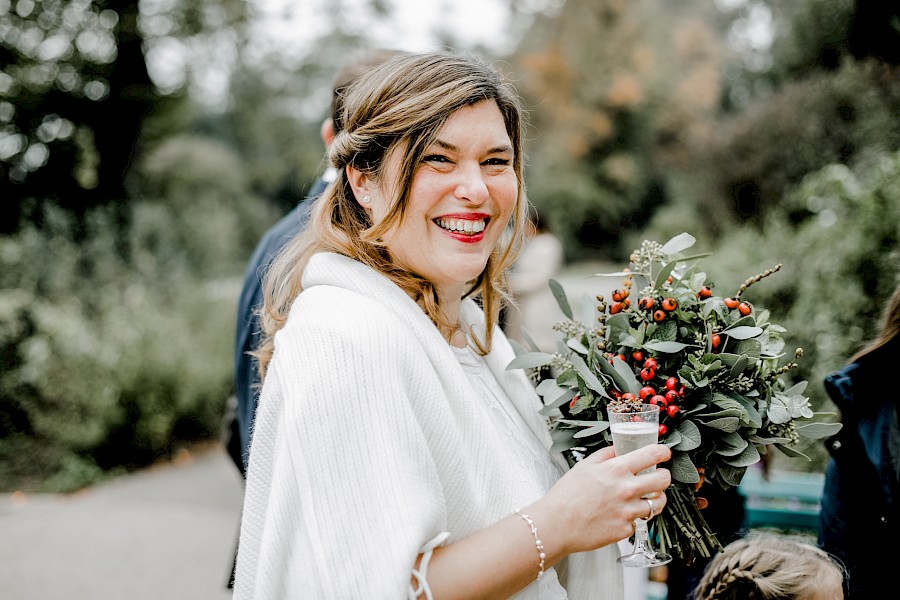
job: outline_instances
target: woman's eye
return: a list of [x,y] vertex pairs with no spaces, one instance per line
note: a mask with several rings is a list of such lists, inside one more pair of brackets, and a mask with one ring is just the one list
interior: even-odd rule
[[443,155],[439,155],[433,154],[435,155],[428,155],[424,157],[423,162],[439,162],[444,163],[449,162],[449,158]]
[[486,160],[483,164],[491,166],[505,166],[510,164],[512,162],[508,159],[504,158],[493,158]]

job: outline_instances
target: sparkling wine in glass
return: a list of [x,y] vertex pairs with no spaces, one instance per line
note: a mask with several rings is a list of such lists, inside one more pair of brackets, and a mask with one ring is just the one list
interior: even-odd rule
[[[644,404],[639,412],[617,412],[609,410],[610,429],[616,454],[621,455],[647,445],[656,444],[658,439],[659,409],[656,405]],[[647,522],[649,518],[637,518],[635,522],[634,549],[632,553],[619,557],[618,562],[624,566],[639,567],[646,567],[666,564],[672,560],[671,556],[657,551],[653,548],[649,535]],[[654,471],[656,467],[653,465],[638,474]]]

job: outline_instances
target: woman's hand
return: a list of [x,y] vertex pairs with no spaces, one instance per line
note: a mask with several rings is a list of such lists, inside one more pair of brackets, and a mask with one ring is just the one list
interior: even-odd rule
[[665,445],[651,445],[617,457],[612,446],[598,450],[578,463],[558,481],[556,485],[539,501],[528,507],[527,512],[542,524],[541,533],[545,545],[554,545],[565,554],[591,550],[617,542],[632,535],[634,519],[648,517],[649,506],[644,496],[652,500],[655,515],[660,513],[666,502],[664,491],[672,481],[668,469],[658,468],[650,473],[635,475],[644,469],[669,460],[671,452]]

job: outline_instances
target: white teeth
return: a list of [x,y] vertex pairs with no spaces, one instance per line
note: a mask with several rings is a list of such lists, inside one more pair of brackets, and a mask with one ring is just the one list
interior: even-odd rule
[[460,219],[446,219],[440,218],[435,220],[439,226],[447,230],[468,233],[479,233],[485,229],[486,224],[484,219],[475,221]]

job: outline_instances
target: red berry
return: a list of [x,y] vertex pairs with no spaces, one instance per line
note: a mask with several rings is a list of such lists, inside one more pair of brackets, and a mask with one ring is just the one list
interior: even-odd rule
[[622,394],[621,399],[631,401],[635,400],[635,396],[631,393],[627,392]]
[[680,410],[679,406],[674,404],[670,404],[666,409],[667,414],[670,418],[675,416]]
[[653,379],[655,375],[655,371],[652,369],[644,367],[640,372],[641,379],[645,381],[649,381]]
[[616,357],[624,362],[626,359],[625,355],[620,353],[616,355]]
[[668,390],[665,394],[664,396],[668,402],[670,404],[676,401],[679,397],[679,393],[673,390]]
[[725,306],[729,309],[734,309],[738,307],[739,303],[739,301],[733,298],[725,298],[724,301]]
[[698,297],[703,299],[708,298],[712,296],[712,292],[710,288],[706,286],[702,286],[698,293]]
[[658,322],[662,322],[665,318],[667,313],[663,310],[657,309],[659,310],[654,311],[653,316],[654,321]]
[[620,312],[623,308],[623,306],[621,302],[614,302],[614,303],[610,305],[609,310],[610,314],[614,315]]
[[645,296],[640,299],[638,303],[638,307],[643,310],[649,310],[654,304],[653,298]]
[[612,299],[616,302],[620,302],[626,299],[629,295],[629,290],[625,288],[615,290],[612,294]]
[[656,394],[655,390],[649,386],[644,386],[639,392],[639,396],[641,400],[645,401]]
[[677,301],[673,298],[667,298],[662,301],[662,308],[666,311],[674,311],[677,306]]
[[659,424],[658,429],[658,434],[660,437],[664,436],[667,432],[667,426],[664,424]]
[[752,309],[750,304],[746,302],[741,302],[743,303],[740,303],[738,308],[740,313],[745,316],[749,315],[751,313]]
[[636,362],[640,362],[643,361],[643,353],[640,351],[637,351],[633,352],[632,357]]
[[718,334],[713,334],[711,338],[711,344],[713,349],[717,349],[720,346],[721,342],[721,336]]
[[656,369],[658,365],[658,363],[656,359],[652,358],[649,358],[644,361],[643,367],[645,368],[652,369]]
[[679,382],[677,378],[673,376],[671,376],[666,379],[665,386],[667,390],[677,390]]
[[661,407],[666,407],[666,399],[661,395],[657,394],[650,398],[649,403],[652,404],[657,405]]

